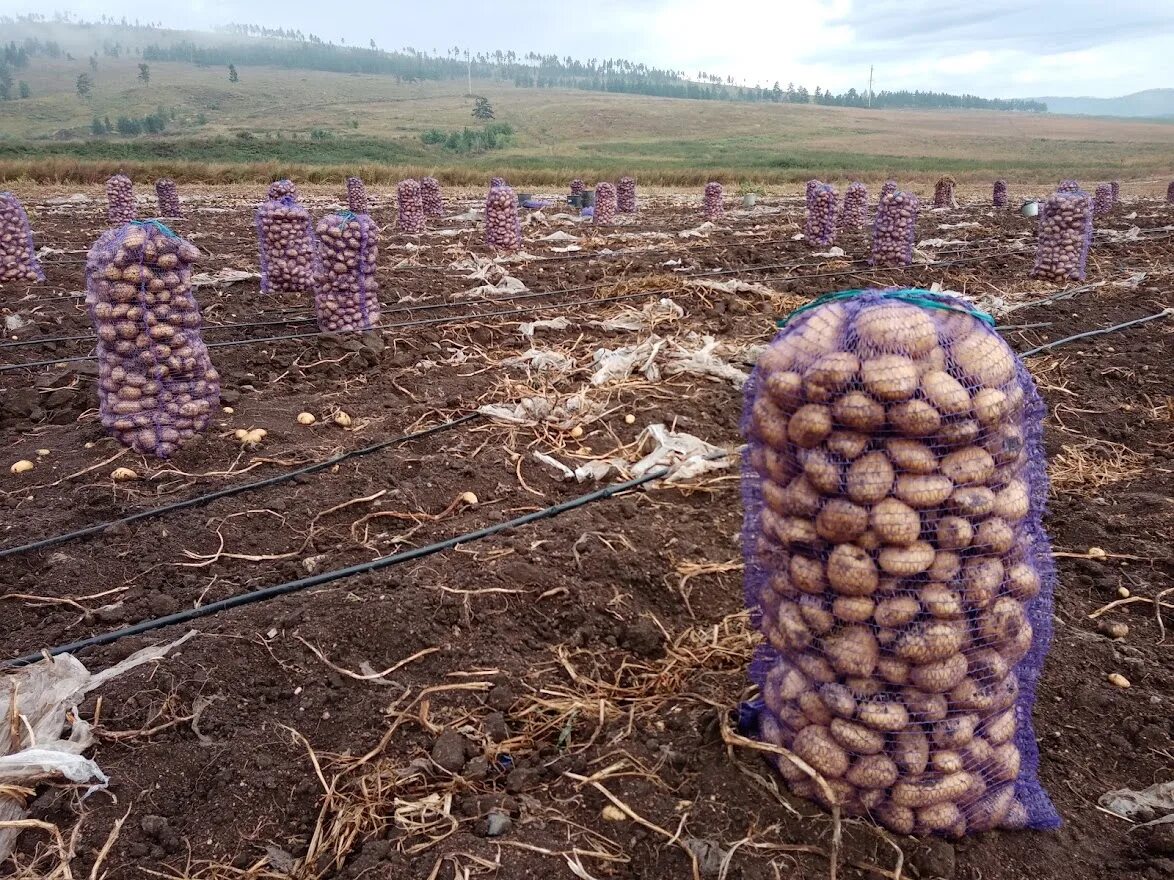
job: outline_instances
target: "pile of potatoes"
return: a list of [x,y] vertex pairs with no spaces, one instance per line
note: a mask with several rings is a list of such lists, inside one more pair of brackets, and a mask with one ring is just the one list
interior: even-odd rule
[[152,224],[129,224],[105,233],[91,250],[87,262],[87,291],[86,302],[98,339],[97,351],[100,419],[104,427],[122,443],[142,453],[167,459],[192,437],[205,430],[220,399],[219,378],[201,338],[201,314],[190,284],[191,266],[200,253],[194,245]]
[[1074,179],[1063,179],[1059,184],[1057,188],[1057,192],[1068,193],[1077,193],[1082,191],[1079,182]]
[[490,183],[489,185],[490,189],[508,187],[509,185],[505,178],[497,176],[490,177]]
[[0,195],[0,283],[35,282],[43,281],[44,277],[36,256],[28,217],[20,201],[13,193],[3,191]]
[[724,191],[721,182],[712,181],[707,183],[704,189],[702,212],[705,219],[711,221],[719,219],[724,215]]
[[[747,410],[748,460],[762,495],[747,538],[749,600],[761,609],[761,628],[773,651],[763,680],[760,736],[791,751],[821,775],[844,811],[870,817],[896,832],[954,836],[995,827],[1023,827],[1027,814],[1012,785],[1020,777],[1021,756],[1017,743],[1018,665],[1034,646],[1028,606],[1041,592],[1039,532],[1024,420],[1025,394],[1013,353],[996,334],[967,312],[928,309],[871,293],[857,299],[827,303],[796,319],[761,357]],[[777,767],[794,793],[831,805],[825,791],[788,758],[778,757]]]
[[933,207],[938,208],[944,208],[953,206],[954,202],[954,189],[956,182],[952,177],[946,176],[938,180],[935,185]]
[[1101,184],[1096,187],[1094,195],[1094,215],[1100,216],[1109,214],[1115,203],[1114,195],[1111,184]]
[[581,195],[585,190],[585,184],[583,180],[577,178],[570,181],[570,195]]
[[866,186],[859,181],[850,183],[845,192],[842,206],[837,223],[841,229],[860,229],[865,225],[867,217],[868,193]]
[[369,213],[369,202],[365,186],[361,178],[352,176],[346,179],[347,200],[349,211],[363,215]]
[[445,210],[439,181],[434,177],[426,176],[419,179],[421,198],[424,212],[427,217],[439,217],[444,215]]
[[169,178],[163,178],[156,181],[155,186],[158,204],[159,216],[165,218],[182,218],[182,211],[176,182]]
[[871,265],[885,267],[906,266],[911,265],[916,223],[919,211],[919,203],[916,194],[898,191],[881,194],[874,222],[872,242]]
[[367,331],[379,322],[380,312],[376,274],[378,251],[378,230],[368,214],[331,214],[319,221],[315,230],[319,246],[319,270],[316,283],[315,308],[319,329],[325,332]]
[[262,293],[283,292],[305,292],[313,289],[315,277],[316,261],[312,222],[308,211],[290,195],[266,202],[258,209],[256,217],[262,274],[261,289]]
[[108,221],[114,226],[121,226],[135,219],[136,215],[135,201],[132,181],[124,175],[119,174],[111,177],[106,181],[107,211]]
[[1092,232],[1093,205],[1089,196],[1083,192],[1062,192],[1058,190],[1046,199],[1041,207],[1036,257],[1032,272],[1032,277],[1059,283],[1070,280],[1083,280],[1085,276],[1085,265]]
[[621,176],[616,185],[617,208],[620,213],[633,214],[637,212],[636,181],[632,176]]
[[815,189],[809,200],[807,220],[807,239],[810,244],[821,246],[828,246],[834,243],[836,235],[837,192],[832,185],[822,184]]
[[1120,202],[1120,185],[1119,181],[1115,180],[1110,182],[1110,187],[1113,206]]
[[593,225],[605,225],[614,223],[617,210],[617,191],[615,186],[609,182],[600,182],[595,186],[596,200],[592,216]]
[[995,181],[993,186],[992,203],[994,207],[1003,208],[1008,206],[1008,190],[1006,180],[1000,179]]
[[1167,203],[1174,203],[1174,181],[1171,181],[1167,188],[1166,199]]
[[423,203],[420,185],[417,180],[408,178],[397,183],[397,229],[403,233],[414,234],[424,232],[426,225]]
[[879,198],[882,199],[886,196],[894,194],[898,191],[898,185],[896,181],[891,180],[887,180],[882,186],[879,194]]
[[518,212],[517,198],[513,189],[507,186],[498,186],[490,189],[485,202],[485,242],[487,246],[512,251],[521,248],[521,230]]
[[290,180],[285,179],[272,182],[267,191],[266,199],[270,201],[276,201],[287,198],[291,198],[296,201],[299,195],[296,185]]

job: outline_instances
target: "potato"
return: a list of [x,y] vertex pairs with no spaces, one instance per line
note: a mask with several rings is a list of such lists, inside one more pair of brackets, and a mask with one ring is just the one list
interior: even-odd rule
[[908,835],[912,834],[916,825],[916,815],[912,809],[896,805],[890,801],[886,801],[874,809],[874,815],[879,822],[895,833],[903,835]]
[[994,752],[993,746],[981,737],[976,736],[967,744],[961,750],[967,769],[974,774],[981,773],[983,768],[992,760]]
[[993,746],[998,746],[1011,741],[1017,730],[1017,717],[1014,709],[1007,709],[988,719],[982,726],[982,736]]
[[769,506],[780,514],[804,517],[813,517],[818,511],[822,502],[822,496],[806,476],[801,475],[790,482],[779,496],[771,499],[775,502]]
[[928,764],[930,750],[927,735],[919,729],[914,727],[895,733],[890,748],[890,755],[901,770],[910,776],[915,777],[924,772]]
[[1007,785],[990,791],[967,807],[968,825],[968,830],[973,833],[992,830],[1001,826],[1014,800],[1014,786]]
[[944,423],[935,435],[935,439],[941,444],[947,447],[954,448],[973,445],[980,437],[982,430],[978,422],[972,419],[962,419]]
[[782,642],[783,650],[794,651],[802,651],[812,644],[815,637],[803,618],[800,607],[796,602],[781,600],[774,623]]
[[904,705],[898,700],[886,694],[878,695],[871,699],[859,701],[856,719],[868,727],[878,730],[889,732],[896,732],[905,729],[909,723],[908,713]]
[[856,701],[847,686],[837,683],[819,685],[818,692],[831,713],[838,718],[851,719],[856,711]]
[[948,837],[956,838],[964,835],[967,827],[966,820],[960,808],[956,803],[949,802],[936,804],[916,811],[915,830],[919,833],[941,833]]
[[874,612],[876,603],[870,597],[859,597],[837,596],[832,603],[832,613],[841,622],[862,623],[870,620]]
[[824,443],[828,451],[847,461],[852,461],[860,457],[866,450],[870,442],[870,436],[852,431],[837,430],[830,433]]
[[960,554],[947,550],[939,550],[934,555],[933,561],[926,571],[926,575],[931,581],[943,583],[950,583],[960,574],[962,560]]
[[948,697],[948,702],[953,709],[958,710],[985,713],[990,711],[993,704],[991,691],[985,689],[973,678],[968,676],[956,687],[952,689]]
[[853,543],[857,546],[871,553],[877,550],[882,546],[882,542],[878,534],[873,529],[868,529],[856,538]]
[[922,396],[928,402],[941,414],[949,416],[959,416],[971,411],[971,398],[965,387],[956,379],[943,370],[933,370],[922,374],[920,383]]
[[901,632],[894,647],[894,652],[897,656],[914,664],[921,665],[947,659],[961,650],[965,641],[962,628],[946,621],[925,621],[912,624]]
[[995,467],[994,460],[987,451],[978,447],[970,446],[948,454],[941,460],[940,467],[941,473],[952,480],[957,486],[980,486],[990,479]]
[[987,387],[999,387],[1009,382],[1015,376],[1015,359],[1005,342],[992,331],[985,328],[977,328],[971,333],[954,339],[951,345],[951,352],[954,363],[965,376]]
[[902,471],[912,474],[933,474],[937,468],[937,458],[929,446],[922,442],[906,438],[891,438],[885,441],[886,452],[894,465]]
[[916,510],[896,498],[888,497],[880,501],[872,508],[870,516],[870,526],[884,544],[906,546],[916,542],[921,532],[921,518]]
[[1009,596],[1002,596],[994,601],[990,606],[981,612],[978,619],[978,633],[987,644],[999,647],[1016,643],[1021,640],[1023,631],[1031,632],[1031,627],[1022,603]]
[[798,554],[792,554],[788,566],[789,580],[799,590],[805,593],[816,595],[822,595],[827,587],[824,571],[823,563],[817,559]]
[[779,449],[784,448],[787,442],[787,418],[783,411],[766,395],[760,395],[755,399],[752,409],[751,422],[753,434],[770,446]]
[[905,688],[902,692],[902,699],[911,717],[919,722],[928,723],[933,723],[944,720],[948,715],[950,706],[946,696],[937,693],[931,694],[920,691],[915,688]]
[[833,635],[824,637],[822,641],[824,655],[838,673],[847,676],[870,676],[874,671],[879,653],[879,647],[873,634],[868,627],[855,625],[845,627]]
[[[764,697],[772,696],[777,704],[796,700],[804,693],[811,689],[811,684],[804,674],[797,668],[784,660],[779,659],[768,669],[763,686]],[[767,699],[768,706],[772,700]]]
[[956,687],[965,677],[968,669],[967,658],[961,653],[957,653],[945,659],[911,667],[910,680],[914,686],[928,693],[944,694]]
[[812,543],[818,540],[818,536],[815,530],[814,523],[809,519],[791,516],[779,516],[768,508],[762,508],[762,524],[765,532],[784,546],[789,546]]
[[[803,402],[803,378],[798,372],[782,369],[769,369],[763,365],[763,373],[762,388],[776,406],[785,413],[792,414]],[[759,361],[761,367],[768,354],[764,354]],[[768,353],[776,350],[771,348]]]
[[1021,428],[1014,424],[1004,424],[993,429],[984,440],[983,446],[991,455],[996,465],[1003,467],[1021,463],[1026,445],[1025,437]]
[[878,602],[874,614],[874,619],[879,626],[890,628],[900,627],[914,619],[920,611],[920,605],[915,597],[907,595],[899,595],[885,598]]
[[792,415],[787,426],[787,432],[790,439],[795,445],[809,450],[821,443],[828,435],[833,428],[831,413],[828,407],[820,404],[805,404]]
[[766,587],[773,595],[775,599],[782,598],[794,598],[798,593],[795,584],[785,571],[777,570],[772,571],[767,581]]
[[849,755],[835,740],[826,726],[811,725],[798,732],[795,737],[791,750],[815,770],[825,777],[832,778],[842,777],[850,765]]
[[803,470],[812,486],[821,493],[827,495],[835,495],[840,493],[842,481],[842,469],[840,465],[832,456],[820,449],[810,449],[800,453]]
[[1008,593],[1013,597],[1021,601],[1028,601],[1034,598],[1039,594],[1041,587],[1041,578],[1034,568],[1029,564],[1021,562],[1013,565],[1007,570],[1005,582]]
[[1028,514],[1030,507],[1030,497],[1027,485],[1022,479],[1015,479],[1007,487],[995,493],[994,504],[991,511],[994,515],[1013,523],[1021,521]]
[[971,607],[981,609],[987,607],[999,591],[1004,578],[1004,566],[998,558],[983,558],[979,557],[966,561],[963,566],[962,579],[964,598]]
[[816,519],[816,532],[823,538],[834,543],[847,543],[852,541],[867,529],[869,521],[869,510],[842,498],[832,498],[826,502]]
[[812,724],[826,726],[831,723],[834,717],[815,691],[806,691],[798,697],[798,707]]
[[891,788],[890,797],[894,804],[915,809],[921,809],[936,805],[956,802],[972,783],[972,778],[969,772],[964,771],[939,777],[927,777],[922,779],[908,780],[902,779]]
[[879,576],[875,564],[867,551],[849,544],[840,544],[833,549],[828,558],[826,566],[826,577],[833,589],[842,595],[853,596],[870,596],[876,589],[879,582]]
[[973,396],[971,407],[980,424],[987,428],[992,428],[1002,423],[1008,413],[1008,399],[1006,394],[997,388],[986,387],[978,389]]
[[1009,676],[1010,666],[997,650],[990,648],[983,648],[971,651],[968,655],[970,674],[978,682],[986,686],[990,686],[1001,682]]
[[893,685],[902,686],[908,684],[910,665],[905,661],[887,654],[882,653],[878,659],[877,666],[877,673],[886,682]]
[[933,724],[932,741],[939,749],[961,749],[970,743],[974,736],[977,725],[977,717],[971,713],[954,715]]
[[962,594],[943,583],[929,583],[920,593],[920,600],[921,606],[931,617],[943,620],[954,620],[962,617],[966,612]]
[[885,424],[885,410],[883,405],[862,391],[854,390],[844,394],[833,404],[832,413],[836,423],[852,430],[867,433],[877,432]]
[[941,415],[931,404],[919,399],[913,399],[890,405],[887,410],[887,420],[897,431],[906,436],[915,438],[926,437],[938,431],[942,424]]
[[883,733],[841,718],[836,718],[830,722],[830,732],[837,742],[850,752],[859,755],[876,755],[883,751],[885,744],[885,737]]
[[936,542],[938,547],[947,550],[961,550],[971,545],[974,533],[974,528],[968,519],[957,516],[947,516],[939,520],[936,532]]
[[853,354],[846,351],[836,351],[824,355],[816,359],[808,369],[804,377],[804,387],[808,400],[826,402],[853,382],[860,367],[860,360]]
[[918,389],[919,380],[917,368],[913,361],[902,355],[890,354],[863,360],[860,369],[860,380],[865,389],[877,400],[889,402],[908,401]]
[[839,349],[842,336],[847,324],[847,308],[843,303],[833,302],[824,305],[806,315],[806,319],[793,324],[786,340],[787,345],[794,350],[800,361],[809,364],[825,354]]
[[900,577],[910,577],[926,570],[933,563],[935,553],[931,544],[919,541],[907,546],[885,546],[878,553],[878,563],[885,573]]
[[974,542],[975,547],[985,552],[1000,555],[1004,554],[1011,550],[1016,544],[1016,535],[1014,530],[1007,521],[997,517],[990,517],[979,524]]
[[762,444],[755,444],[751,449],[751,463],[758,472],[781,486],[787,486],[798,473],[798,466],[794,456],[789,452],[780,452],[769,446]]
[[830,664],[823,656],[807,653],[797,655],[792,658],[795,665],[801,669],[810,679],[821,684],[834,682],[837,678],[837,674]]
[[989,783],[994,784],[1001,782],[1012,782],[1018,777],[1021,766],[1021,754],[1013,742],[1006,742],[994,748],[991,761],[983,768],[983,775]]
[[941,507],[954,491],[954,485],[949,478],[939,474],[920,475],[916,474],[901,474],[896,479],[895,496],[913,508],[920,510]]
[[862,504],[870,504],[878,502],[886,497],[892,488],[895,474],[888,457],[883,452],[875,451],[864,455],[852,463],[848,468],[844,482],[846,492],[853,501]]
[[993,512],[995,501],[995,493],[988,488],[971,486],[973,487],[961,487],[951,493],[948,507],[960,516],[976,518],[985,516]]
[[860,788],[871,789],[886,789],[895,783],[899,777],[899,771],[895,763],[888,756],[881,754],[866,754],[855,760],[847,772],[845,777],[848,782]]
[[830,610],[829,604],[823,597],[808,595],[801,595],[798,600],[801,615],[804,621],[812,631],[819,635],[827,634],[835,627],[835,620]]
[[937,344],[937,331],[933,321],[923,308],[891,300],[866,306],[855,317],[854,327],[860,346],[878,352],[895,352],[916,357],[928,354]]

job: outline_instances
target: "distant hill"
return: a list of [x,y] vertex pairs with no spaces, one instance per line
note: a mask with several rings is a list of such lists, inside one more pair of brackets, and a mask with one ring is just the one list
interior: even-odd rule
[[1032,99],[1046,104],[1050,113],[1123,117],[1174,118],[1174,88],[1159,88],[1145,90],[1119,97],[1111,98],[1046,96]]

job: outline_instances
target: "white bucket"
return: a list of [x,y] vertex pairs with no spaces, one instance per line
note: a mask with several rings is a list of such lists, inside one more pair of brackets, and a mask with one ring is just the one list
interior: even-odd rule
[[1025,217],[1036,217],[1039,212],[1039,203],[1036,201],[1027,201],[1021,206],[1020,213]]

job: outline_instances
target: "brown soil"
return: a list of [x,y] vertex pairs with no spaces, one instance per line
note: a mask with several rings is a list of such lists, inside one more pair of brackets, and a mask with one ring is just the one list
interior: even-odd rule
[[[633,492],[448,552],[197,621],[199,635],[163,662],[122,676],[79,709],[99,727],[95,758],[113,782],[81,803],[78,790],[40,788],[31,815],[76,833],[72,875],[87,877],[117,821],[130,811],[101,867],[108,876],[419,878],[570,876],[616,878],[828,876],[833,824],[817,807],[784,794],[755,753],[723,744],[721,732],[744,693],[753,639],[741,614],[738,481],[730,475]],[[12,546],[265,476],[522,395],[526,376],[499,363],[534,346],[572,353],[579,367],[546,386],[567,394],[584,387],[594,349],[632,344],[649,334],[604,331],[586,322],[671,295],[686,317],[660,334],[695,331],[737,346],[770,339],[775,317],[818,294],[847,287],[932,284],[1016,303],[1043,298],[1059,288],[1027,280],[1032,250],[1010,251],[1009,239],[1032,236],[1032,221],[974,206],[923,216],[917,236],[965,239],[940,255],[958,263],[880,272],[847,261],[866,256],[866,235],[842,235],[843,259],[816,258],[795,235],[799,209],[728,219],[705,239],[675,236],[700,222],[693,205],[659,196],[625,232],[670,232],[671,238],[622,241],[599,234],[564,256],[533,240],[557,227],[527,229],[527,251],[553,259],[513,267],[539,298],[472,306],[453,297],[477,283],[444,268],[465,250],[484,253],[469,222],[455,239],[427,235],[413,257],[382,206],[384,323],[451,318],[350,340],[296,339],[213,348],[228,408],[208,435],[165,464],[120,451],[98,425],[92,362],[0,373],[0,425],[4,446],[2,546]],[[1043,781],[1066,822],[1059,832],[988,833],[956,844],[895,838],[858,823],[844,824],[839,877],[892,877],[901,855],[901,877],[989,879],[1174,877],[1170,839],[1139,833],[1095,804],[1108,789],[1145,787],[1174,775],[1174,673],[1166,631],[1152,601],[1122,605],[1090,620],[1124,588],[1149,601],[1170,585],[1173,457],[1170,323],[1162,320],[1059,348],[1030,362],[1050,407],[1048,446],[1055,485],[1048,524],[1060,562],[1056,636],[1034,710]],[[528,453],[549,451],[564,461],[616,451],[658,421],[724,446],[739,443],[740,393],[727,381],[677,377],[627,381],[601,393],[607,412],[575,440],[568,431],[472,422],[301,478],[0,562],[0,657],[12,657],[252,590],[439,540],[566,500],[592,488],[554,480]],[[1137,288],[1107,286],[1013,312],[1007,337],[1016,349],[1159,312],[1168,302],[1174,239],[1156,229],[1174,223],[1171,207],[1140,201],[1119,208],[1097,228],[1144,230],[1138,240],[1093,246],[1088,281],[1119,281],[1145,271]],[[46,258],[47,284],[5,291],[0,316],[18,314],[30,325],[9,335],[19,340],[88,334],[80,299],[84,251],[103,228],[100,203],[50,207],[34,192],[25,196],[40,244],[66,251]],[[201,269],[256,268],[250,193],[203,192],[190,218],[173,225],[210,254]],[[200,291],[209,325],[308,317],[306,297],[264,297],[251,281]],[[0,348],[0,365],[90,354],[86,339]],[[763,282],[778,295],[687,289],[677,269],[733,270],[714,279]],[[80,653],[90,669],[104,668],[145,645],[181,636],[175,626]],[[56,857],[48,836],[26,831],[10,871],[47,872]],[[210,343],[313,331],[308,323],[207,331]],[[517,322],[567,314],[573,328],[522,338]],[[242,452],[231,432],[256,425],[269,431],[261,449]],[[142,480],[112,483],[116,466],[135,468]],[[1107,636],[1104,621],[1128,623],[1124,640]],[[536,309],[526,316],[468,317],[515,308]],[[13,476],[6,466],[25,457],[38,466]],[[348,430],[329,421],[339,408],[354,419]],[[324,190],[310,195],[317,212],[334,198]],[[1105,680],[1114,671],[1133,683],[1123,690]],[[295,422],[302,410],[319,416],[312,428]],[[972,221],[980,226],[941,231],[939,224]],[[602,256],[602,247],[647,249]],[[478,505],[452,504],[471,491]]]

